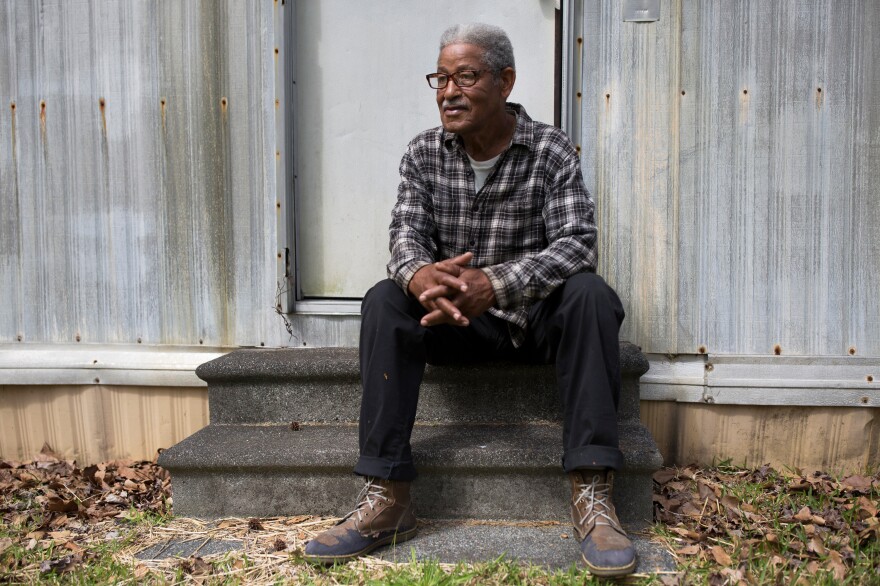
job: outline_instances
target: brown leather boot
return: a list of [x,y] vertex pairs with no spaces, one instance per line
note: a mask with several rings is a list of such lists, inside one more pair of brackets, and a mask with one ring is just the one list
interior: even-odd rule
[[305,548],[304,559],[315,563],[330,564],[342,562],[364,555],[385,544],[406,541],[416,534],[417,524],[410,496],[410,482],[366,478],[366,483],[359,496],[356,508],[342,519],[339,523],[310,541]]
[[569,474],[572,492],[571,511],[576,536],[581,543],[582,556],[590,572],[599,576],[613,576],[629,574],[634,570],[636,562],[634,547],[620,524],[612,502],[613,472],[609,470],[577,470]]

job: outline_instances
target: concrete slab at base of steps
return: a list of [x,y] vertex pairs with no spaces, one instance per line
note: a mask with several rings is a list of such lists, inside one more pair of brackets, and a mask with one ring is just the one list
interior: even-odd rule
[[[300,425],[296,432],[288,426],[266,425],[211,425],[162,453],[158,463],[172,473],[174,497],[174,514],[207,519],[228,516],[280,516],[300,514],[340,516],[351,510],[363,481],[350,472],[357,459],[357,426],[348,424]],[[416,425],[412,436],[413,455],[420,475],[413,487],[418,514],[424,518],[531,519],[567,519],[569,491],[566,478],[561,469],[561,423],[546,422],[539,424],[464,425],[458,424]],[[622,522],[645,522],[652,517],[652,477],[662,460],[652,437],[641,425],[620,424],[620,438],[627,465],[616,475],[614,496]]]
[[[361,391],[357,348],[316,348],[312,349],[241,349],[199,366],[196,372],[201,379],[208,381],[211,423],[352,422],[359,418]],[[506,422],[553,420],[562,417],[554,366],[502,362],[467,365],[427,366],[421,389],[417,417],[419,421]],[[639,419],[638,378],[648,370],[648,362],[637,346],[623,341],[620,345],[622,385],[618,416],[621,421]]]
[[[371,554],[381,559],[401,563],[416,561],[434,561],[442,563],[474,563],[494,561],[500,557],[526,564],[545,567],[552,570],[583,569],[579,547],[569,523],[537,522],[525,523],[508,520],[486,522],[475,520],[420,520],[418,535],[408,541],[376,550]],[[206,555],[243,551],[245,545],[239,540],[170,539],[138,552],[136,558],[142,560],[158,560],[176,557],[188,557],[195,554]],[[635,573],[642,574],[673,571],[676,567],[672,555],[659,544],[651,541],[646,525],[625,526],[637,552]]]

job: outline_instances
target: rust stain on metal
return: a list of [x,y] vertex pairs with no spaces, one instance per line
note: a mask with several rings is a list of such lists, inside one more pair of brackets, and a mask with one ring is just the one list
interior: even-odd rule
[[163,134],[165,133],[166,127],[166,108],[167,102],[165,97],[160,98],[160,106],[161,118]]
[[823,106],[824,100],[824,93],[821,87],[817,87],[816,92],[816,104],[817,108],[821,108]]
[[99,101],[99,108],[101,113],[102,127],[104,135],[106,136],[107,129],[106,120],[106,108],[105,110],[106,103],[104,98],[100,96]]
[[856,354],[856,348],[851,346],[848,350],[849,355],[851,355],[851,356]]
[[277,97],[275,100],[275,106],[277,110],[280,106],[280,101]]
[[782,349],[780,344],[776,344],[775,346],[774,344],[773,350],[775,355],[781,355],[782,353]]
[[228,107],[228,101],[226,97],[222,97],[220,101],[221,111],[226,114]]
[[45,142],[46,136],[46,104],[45,100],[40,100],[40,123],[41,137]]
[[706,346],[702,345],[697,349],[698,354],[705,354],[707,353],[707,349]]
[[714,365],[711,363],[706,363],[705,367],[705,371],[710,372],[714,370]]

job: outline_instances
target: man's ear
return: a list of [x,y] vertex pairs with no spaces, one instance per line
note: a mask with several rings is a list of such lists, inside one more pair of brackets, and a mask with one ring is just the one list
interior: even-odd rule
[[516,73],[514,69],[510,67],[506,67],[500,73],[500,82],[502,97],[503,95],[505,101],[512,91],[516,77]]

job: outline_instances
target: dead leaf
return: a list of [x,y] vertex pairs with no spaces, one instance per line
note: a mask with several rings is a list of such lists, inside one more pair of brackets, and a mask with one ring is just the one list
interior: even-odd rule
[[218,529],[219,528],[227,528],[236,526],[239,522],[235,520],[230,519],[226,519],[221,521],[217,524]]
[[260,520],[256,518],[248,518],[248,529],[255,531],[260,531],[264,529],[264,528]]
[[830,550],[825,566],[827,568],[833,573],[837,581],[841,581],[845,578],[846,572],[846,567],[843,562],[840,554],[834,550]]
[[794,519],[803,522],[807,522],[811,520],[812,516],[812,512],[808,506],[804,506],[795,516],[794,514]]
[[143,564],[136,564],[135,568],[133,573],[135,578],[140,579],[150,573],[150,569]]
[[77,562],[76,556],[69,555],[61,558],[50,560],[44,560],[40,565],[40,571],[44,574],[52,572],[53,573],[61,573],[71,570]]
[[681,548],[675,552],[680,555],[695,555],[700,553],[700,547],[697,545],[691,545]]
[[14,541],[10,538],[0,538],[0,556],[5,551],[11,547]]
[[665,484],[671,480],[675,479],[678,475],[676,470],[673,468],[662,468],[653,474],[652,478],[656,482],[661,485]]
[[857,475],[852,475],[841,480],[841,484],[845,490],[869,492],[872,484],[872,479]]
[[725,566],[729,566],[733,563],[731,557],[726,553],[722,547],[716,545],[711,547],[711,553],[716,562],[720,565]]
[[809,540],[807,547],[808,551],[813,552],[820,556],[824,556],[826,552],[826,548],[825,548],[819,535],[813,535]]

